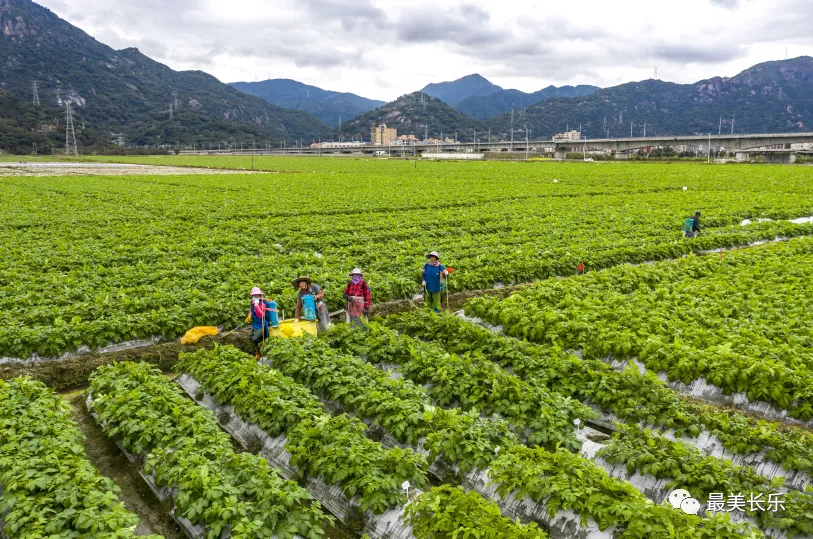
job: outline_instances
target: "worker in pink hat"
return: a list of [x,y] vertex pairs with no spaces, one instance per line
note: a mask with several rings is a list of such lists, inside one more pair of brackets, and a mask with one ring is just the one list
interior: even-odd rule
[[252,332],[251,339],[254,345],[254,353],[255,359],[259,360],[262,356],[260,346],[270,335],[269,327],[279,327],[278,310],[276,302],[264,299],[262,291],[259,287],[253,287],[250,293],[251,302],[248,316],[246,318],[246,323],[252,322]]
[[344,292],[344,296],[347,302],[346,313],[347,322],[356,325],[363,325],[362,315],[368,319],[371,302],[371,294],[369,286],[363,278],[363,274],[359,268],[355,268],[349,275],[351,279],[347,285]]

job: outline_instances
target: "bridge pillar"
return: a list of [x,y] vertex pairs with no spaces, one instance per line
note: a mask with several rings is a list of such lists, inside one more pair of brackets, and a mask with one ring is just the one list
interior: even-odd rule
[[624,152],[615,152],[614,157],[617,160],[626,160],[629,158],[629,154]]
[[796,159],[796,154],[792,153],[766,152],[765,155],[766,159],[766,163],[775,164],[790,164],[795,163]]
[[557,147],[555,150],[554,154],[554,158],[557,159],[565,160],[567,156],[567,148],[561,148]]

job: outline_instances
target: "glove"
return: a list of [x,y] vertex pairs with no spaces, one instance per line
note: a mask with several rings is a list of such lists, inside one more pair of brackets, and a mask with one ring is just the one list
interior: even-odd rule
[[424,281],[422,281],[422,287],[426,287],[426,282]]
[[252,320],[252,316],[249,314],[246,318],[244,322],[247,324],[251,322]]

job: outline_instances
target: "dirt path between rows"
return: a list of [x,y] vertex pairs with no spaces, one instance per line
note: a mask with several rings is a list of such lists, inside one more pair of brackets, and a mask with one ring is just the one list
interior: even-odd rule
[[160,503],[138,473],[138,468],[128,460],[115,444],[102,431],[86,408],[84,402],[84,392],[74,392],[61,396],[71,407],[71,414],[85,437],[84,447],[89,460],[103,475],[111,479],[121,489],[118,495],[128,509],[140,517],[141,521],[135,532],[140,535],[155,534],[163,535],[167,539],[182,539],[186,537],[169,515],[172,508],[169,503]]

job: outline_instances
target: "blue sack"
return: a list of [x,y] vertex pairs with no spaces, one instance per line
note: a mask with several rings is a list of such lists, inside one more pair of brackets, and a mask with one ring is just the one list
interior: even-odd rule
[[312,294],[302,295],[302,309],[301,318],[305,320],[316,320],[316,308],[315,299]]

